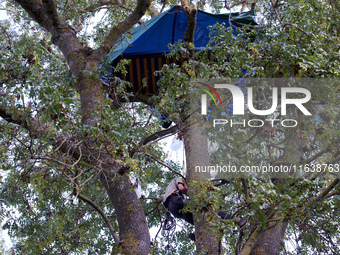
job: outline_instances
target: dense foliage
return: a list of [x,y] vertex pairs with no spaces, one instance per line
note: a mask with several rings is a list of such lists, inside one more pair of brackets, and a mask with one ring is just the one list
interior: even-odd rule
[[[142,144],[143,139],[161,129],[158,117],[146,104],[132,101],[133,95],[126,92],[127,82],[117,81],[115,90],[119,103],[107,96],[107,91],[103,89],[104,99],[102,111],[97,113],[95,125],[83,124],[80,106],[80,96],[76,86],[76,80],[59,49],[53,45],[51,35],[37,24],[25,11],[12,1],[2,1],[1,5],[7,14],[7,20],[0,20],[0,87],[0,107],[14,118],[0,118],[0,219],[12,238],[14,254],[110,254],[114,242],[107,224],[96,208],[100,207],[118,233],[118,224],[115,210],[106,191],[98,177],[102,167],[88,162],[103,152],[113,157],[142,189],[141,200],[149,228],[157,231],[166,213],[160,199],[167,185],[184,167],[168,159],[168,150],[160,143]],[[238,29],[238,37],[233,33],[235,28],[227,29],[220,25],[211,27],[211,44],[208,49],[197,52],[191,60],[187,48],[180,42],[173,46],[172,56],[189,58],[183,66],[165,65],[160,72],[160,93],[152,97],[154,108],[169,114],[169,119],[180,125],[188,115],[184,110],[190,98],[190,79],[233,78],[243,75],[258,78],[338,78],[340,74],[340,5],[335,1],[294,1],[284,2],[263,0],[256,3],[258,27]],[[339,248],[339,172],[335,173],[328,168],[325,174],[314,173],[303,178],[282,180],[266,178],[230,179],[223,185],[215,187],[216,181],[190,184],[201,192],[192,199],[189,208],[196,213],[207,211],[214,220],[214,211],[220,207],[233,215],[250,215],[250,222],[240,231],[234,220],[217,220],[211,230],[221,237],[225,254],[240,253],[253,233],[267,227],[268,222],[289,222],[280,250],[280,254],[339,254]],[[257,164],[282,160],[298,163],[314,163],[339,164],[339,103],[340,83],[334,79],[328,89],[329,101],[320,115],[324,122],[311,121],[301,128],[287,131],[276,127],[264,127],[255,131],[251,129],[224,130],[226,147],[232,149],[227,160],[229,164]],[[79,30],[77,37],[86,46],[96,49],[104,40],[104,35],[129,14],[135,5],[134,1],[55,1],[58,11],[68,23]],[[195,247],[187,236],[194,228],[177,219],[177,231],[170,239],[172,254],[193,254]],[[168,254],[167,240],[158,234],[151,247],[150,254]],[[175,5],[174,1],[152,3],[159,10]],[[206,3],[216,12],[221,11],[223,4],[217,1]],[[84,144],[92,148],[93,155],[82,155],[81,149]],[[258,95],[258,106],[267,107],[270,102]],[[34,123],[36,129],[29,129],[20,121],[23,116],[28,123]],[[70,141],[74,145],[66,152],[59,149]],[[99,79],[102,70],[90,74]],[[182,139],[182,129],[174,139]],[[225,5],[231,6],[234,1],[225,1]],[[84,201],[89,198],[97,207]],[[156,14],[150,10],[146,18]],[[223,175],[217,178],[225,180],[227,176]],[[210,140],[218,139],[211,134]]]

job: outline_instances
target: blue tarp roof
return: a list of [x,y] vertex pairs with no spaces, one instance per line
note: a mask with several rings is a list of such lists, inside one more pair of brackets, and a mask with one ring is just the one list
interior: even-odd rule
[[[117,47],[107,57],[111,62],[119,56],[130,56],[137,55],[166,53],[170,51],[168,47],[169,43],[173,44],[180,40],[182,40],[187,27],[187,18],[180,6],[176,6],[145,22],[141,25],[131,30],[131,33],[124,34],[117,42]],[[197,16],[197,21],[195,33],[195,40],[194,42],[196,50],[198,50],[207,45],[210,39],[209,36],[210,31],[208,27],[217,23],[225,23],[225,27],[229,27],[229,14],[219,14],[215,15],[201,11],[198,11]],[[235,26],[250,25],[257,25],[253,17],[254,13],[252,12],[246,12],[239,15],[234,13],[232,14],[230,19]]]

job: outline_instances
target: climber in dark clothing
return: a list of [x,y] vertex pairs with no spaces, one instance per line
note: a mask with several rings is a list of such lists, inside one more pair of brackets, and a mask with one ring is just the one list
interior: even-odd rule
[[[174,217],[183,219],[189,223],[193,225],[194,225],[194,221],[192,212],[182,212],[181,210],[187,205],[188,201],[189,200],[185,198],[183,194],[187,195],[187,192],[188,188],[186,183],[182,178],[178,177],[179,178],[174,178],[170,183],[167,188],[163,199],[163,203],[166,208],[172,213]],[[230,219],[230,215],[222,211],[218,211],[217,214],[223,219]]]
[[163,199],[163,203],[166,208],[177,218],[181,218],[193,225],[194,223],[193,214],[190,212],[182,212],[181,210],[187,205],[188,199],[185,198],[183,194],[187,195],[187,185],[185,181],[181,178],[179,177],[174,179],[170,182],[170,183],[167,188]]

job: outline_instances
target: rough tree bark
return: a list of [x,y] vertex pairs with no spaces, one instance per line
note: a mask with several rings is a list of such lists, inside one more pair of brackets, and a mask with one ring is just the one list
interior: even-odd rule
[[116,248],[114,252],[120,252],[123,254],[148,254],[150,243],[149,231],[145,215],[141,204],[136,194],[135,190],[131,188],[131,184],[128,176],[126,175],[117,177],[111,176],[112,173],[101,174],[101,181],[105,188],[115,209],[115,214],[117,215],[119,227],[119,236],[122,244]]
[[[202,182],[206,179],[210,179],[209,173],[203,173],[195,171],[195,166],[209,166],[208,142],[207,137],[203,133],[203,129],[200,125],[196,124],[192,124],[189,128],[185,130],[183,139],[184,141],[186,157],[187,175],[187,180],[190,181],[202,181]],[[206,214],[205,216],[204,211],[200,216],[195,218],[196,249],[198,254],[205,254],[214,255],[221,254],[218,237],[217,239],[217,233],[209,231],[211,224],[208,220]],[[200,191],[189,186],[189,196],[193,197]]]
[[[189,128],[185,129],[183,138],[185,147],[187,171],[187,181],[191,182],[191,180],[204,182],[205,179],[210,179],[211,176],[207,176],[195,171],[195,166],[205,166],[209,165],[208,142],[207,138],[203,133],[203,128],[197,124],[189,125]],[[211,254],[209,255],[221,254],[217,233],[209,231],[211,223],[203,212],[198,218],[195,218],[195,223],[196,249],[198,254]],[[187,28],[183,38],[186,43],[187,48],[189,52],[189,58],[193,58],[195,48],[194,47],[194,37],[196,25],[196,20],[197,9],[195,5],[190,6],[187,0],[182,0],[181,2],[183,9],[188,21]],[[194,196],[200,191],[189,186],[190,196]]]
[[278,249],[280,245],[285,234],[286,229],[288,225],[288,221],[285,221],[281,224],[266,231],[261,235],[259,237],[253,249],[250,254],[255,255],[268,255],[277,254]]

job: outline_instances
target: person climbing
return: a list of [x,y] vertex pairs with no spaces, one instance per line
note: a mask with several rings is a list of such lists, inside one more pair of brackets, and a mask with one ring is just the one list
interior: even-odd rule
[[[177,177],[172,180],[169,184],[165,192],[163,199],[163,203],[165,207],[169,210],[174,217],[179,218],[184,220],[194,226],[194,220],[192,212],[182,211],[186,206],[189,200],[183,195],[187,195],[188,189],[187,184],[183,178]],[[244,217],[242,218],[237,218],[236,222],[241,228],[245,225],[249,217]],[[224,219],[231,219],[230,215],[218,209],[217,215]],[[194,238],[193,233],[188,236],[192,239]]]

